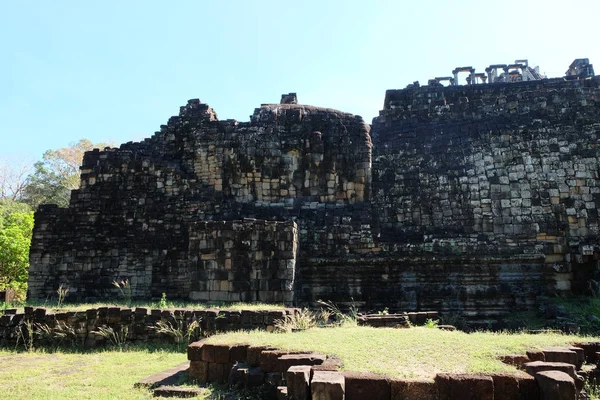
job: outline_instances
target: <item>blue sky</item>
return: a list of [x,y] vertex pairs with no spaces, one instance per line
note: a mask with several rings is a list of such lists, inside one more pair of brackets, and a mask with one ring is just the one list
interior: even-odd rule
[[527,58],[550,76],[562,76],[574,58],[588,57],[600,73],[600,49],[597,44],[600,1],[468,1],[334,0],[272,1],[263,0],[195,1],[21,1],[0,0],[0,158],[38,160],[45,150],[63,147],[84,137],[96,142],[111,140],[117,144],[150,136],[191,97],[212,105],[221,119],[234,118],[244,122],[260,103],[278,102],[281,94],[297,91],[300,103],[329,107],[361,115],[370,122],[382,106],[386,88],[401,88],[418,79],[423,85],[430,77],[449,75],[453,67],[472,65],[482,72],[487,65]]

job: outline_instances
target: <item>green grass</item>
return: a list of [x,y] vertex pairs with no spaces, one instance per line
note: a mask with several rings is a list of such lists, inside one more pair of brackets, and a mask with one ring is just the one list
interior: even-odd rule
[[464,373],[518,372],[515,368],[504,364],[496,358],[501,355],[517,353],[524,354],[525,350],[550,346],[564,345],[577,341],[586,340],[585,337],[552,333],[539,334],[478,332],[469,334],[458,331],[452,332],[423,327],[404,329],[357,327],[338,327],[336,328],[315,328],[300,332],[288,333],[246,332],[236,332],[212,336],[208,339],[208,343],[247,343],[257,345],[270,345],[289,350],[314,351],[337,356],[344,361],[344,369],[360,372],[370,372],[386,374],[392,377],[423,377],[432,378],[437,372]]
[[10,399],[149,399],[153,398],[148,390],[133,388],[134,383],[141,379],[179,364],[186,360],[186,354],[166,349],[152,351],[139,347],[122,352],[110,350],[88,353],[71,353],[59,352],[47,353],[40,351],[28,353],[0,350],[0,387],[3,393],[10,393]]
[[[205,309],[236,310],[273,310],[285,308],[280,304],[254,303],[203,303],[187,302],[167,301],[167,309],[188,309],[201,310]],[[90,303],[69,303],[63,304],[59,307],[56,302],[31,302],[7,304],[0,304],[0,310],[16,308],[19,312],[23,312],[24,306],[42,307],[56,311],[82,311],[102,307],[129,307],[123,302],[116,301],[114,302]],[[152,309],[160,309],[158,302],[133,302],[129,308],[141,307]]]

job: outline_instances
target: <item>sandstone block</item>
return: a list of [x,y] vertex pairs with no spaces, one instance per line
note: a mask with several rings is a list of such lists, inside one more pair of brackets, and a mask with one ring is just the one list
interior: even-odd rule
[[281,356],[289,353],[288,351],[280,350],[262,350],[259,356],[259,366],[262,371],[266,373],[273,372],[285,372],[283,371],[278,371],[279,364],[278,359]]
[[494,400],[511,400],[518,399],[519,393],[519,382],[518,377],[513,374],[494,373],[490,375],[492,378],[494,385]]
[[555,370],[560,371],[566,373],[574,379],[576,378],[575,367],[574,365],[569,363],[551,362],[534,361],[524,364],[525,371],[530,375],[535,376],[538,372]]
[[310,384],[311,366],[300,365],[298,366],[292,366],[286,371],[287,393],[290,400],[308,400],[310,397]]
[[539,350],[528,350],[526,353],[526,354],[531,361],[546,361],[544,352]]
[[514,367],[520,368],[526,363],[531,361],[527,355],[519,354],[510,354],[508,355],[504,355],[500,357],[501,361],[506,364],[516,366]]
[[189,378],[194,381],[198,381],[199,383],[203,384],[208,382],[208,363],[204,361],[190,361]]
[[267,350],[275,350],[275,348],[270,346],[249,346],[247,349],[247,364],[250,366],[259,366],[260,362],[260,355],[262,351]]
[[316,365],[320,365],[324,363],[327,357],[325,355],[314,353],[310,353],[306,354],[285,354],[278,357],[277,362],[277,371],[287,371],[290,367],[298,365],[305,365],[309,366]]
[[214,362],[224,364],[229,363],[230,359],[230,346],[228,345],[218,344],[220,345],[214,345]]
[[204,344],[202,340],[197,342],[191,343],[188,347],[187,352],[188,360],[193,361],[200,361],[204,358],[202,358],[203,352],[203,348]]
[[368,398],[374,400],[389,400],[391,397],[391,390],[389,378],[380,375],[372,374],[349,372],[343,372],[342,375],[344,376],[345,382],[346,400],[359,400]]
[[559,371],[543,371],[535,374],[535,378],[540,388],[541,396],[541,400],[577,400],[577,394],[574,379],[566,373]]
[[439,374],[434,378],[438,388],[438,395],[440,400],[453,400],[457,399],[466,400],[494,400],[494,389],[492,377],[480,375],[456,374]]
[[243,344],[238,344],[236,345],[232,345],[229,352],[229,362],[233,363],[238,362],[246,362],[247,360],[247,352],[249,345]]
[[423,379],[414,380],[414,379],[399,379],[390,381],[391,393],[391,400],[438,400],[438,389],[434,381]]
[[564,347],[553,347],[542,349],[545,357],[545,361],[550,362],[559,362],[571,364],[577,366],[579,361],[579,358],[576,352]]
[[323,371],[315,371],[311,381],[311,400],[344,400],[345,396],[345,380],[342,374],[337,372]]
[[202,360],[208,362],[214,363],[215,361],[215,346],[212,344],[207,344],[205,343],[202,347]]

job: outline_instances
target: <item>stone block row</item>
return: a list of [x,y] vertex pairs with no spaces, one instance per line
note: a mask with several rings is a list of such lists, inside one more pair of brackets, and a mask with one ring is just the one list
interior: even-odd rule
[[[484,375],[470,374],[437,374],[434,379],[391,379],[382,375],[338,370],[342,364],[321,354],[286,351],[267,346],[213,344],[201,341],[189,345],[188,358],[190,362],[190,378],[202,383],[219,382],[234,385],[240,384],[247,388],[268,384],[272,389],[269,398],[295,400],[471,400],[519,400],[523,399],[562,400],[575,400],[582,390],[583,382],[576,372],[583,353],[578,347],[549,348],[535,354],[552,359],[563,359],[569,362],[530,361],[520,365],[528,374],[493,373]],[[514,362],[517,358],[513,356],[506,359]]]
[[69,329],[76,335],[75,339],[86,347],[95,347],[105,343],[105,338],[97,332],[100,327],[110,327],[117,333],[126,332],[126,339],[131,342],[166,341],[173,339],[157,332],[158,322],[163,321],[176,328],[180,327],[184,329],[195,321],[199,324],[198,332],[211,333],[255,329],[273,331],[276,321],[300,311],[294,308],[266,310],[170,309],[163,309],[108,307],[102,307],[80,311],[53,312],[45,308],[24,307],[24,313],[17,313],[17,309],[6,309],[0,319],[0,345],[5,346],[14,345],[20,328],[24,322],[30,322],[36,327],[47,326],[51,335],[55,334],[57,338]]

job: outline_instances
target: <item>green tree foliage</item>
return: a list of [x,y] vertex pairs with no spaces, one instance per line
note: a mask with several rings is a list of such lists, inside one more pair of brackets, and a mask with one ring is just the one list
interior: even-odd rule
[[33,225],[33,213],[28,205],[4,199],[0,200],[0,289],[11,287],[24,294],[27,283],[29,262],[29,250],[31,241]]
[[97,148],[111,147],[109,143],[100,143],[94,144],[88,139],[82,139],[77,142],[72,144],[68,147],[51,150],[45,152],[41,161],[34,164],[34,172],[29,176],[27,185],[24,187],[22,198],[26,203],[35,208],[41,204],[50,203],[63,207],[67,207],[69,203],[70,195],[71,190],[78,189],[80,177],[79,169],[85,152]]

